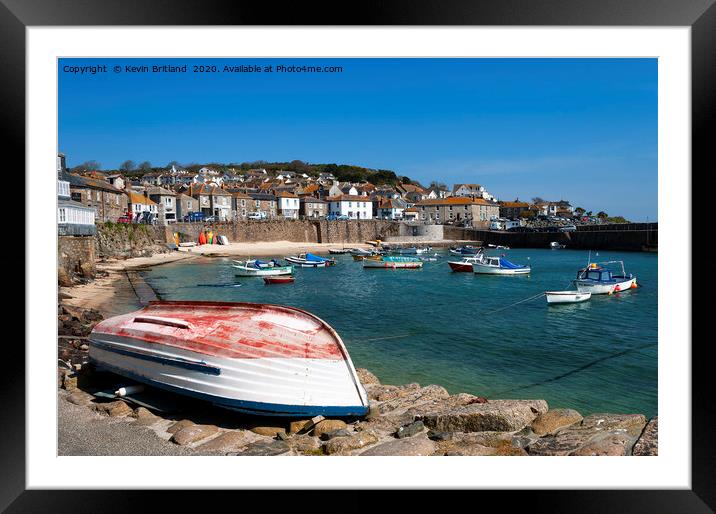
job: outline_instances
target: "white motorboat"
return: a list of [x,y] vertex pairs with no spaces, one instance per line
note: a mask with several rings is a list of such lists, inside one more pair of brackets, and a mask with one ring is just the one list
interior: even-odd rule
[[238,264],[231,265],[236,269],[236,276],[244,277],[253,276],[266,276],[289,275],[293,273],[293,266],[280,266],[274,261],[267,262],[256,260],[249,260],[245,261],[233,261]]
[[[593,294],[610,294],[629,290],[637,287],[636,281],[636,277],[625,272],[623,261],[609,261],[600,263],[589,263],[587,267],[578,271],[576,280],[574,282],[579,292],[589,292]],[[607,267],[605,267],[610,264],[621,264],[621,273],[617,274]]]
[[531,269],[529,265],[518,265],[514,264],[502,257],[498,257],[486,256],[482,261],[472,263],[473,272],[477,274],[510,275],[530,274]]
[[423,263],[420,259],[415,257],[395,256],[376,256],[363,259],[363,268],[401,269],[413,269],[422,268]]
[[592,292],[566,291],[546,291],[545,296],[548,304],[554,304],[577,303],[589,300],[591,297]]
[[213,403],[217,406],[251,414],[305,418],[315,416],[362,416],[368,413],[368,399],[342,340],[332,327],[312,314],[293,307],[264,304],[221,302],[174,301],[170,302],[152,302],[141,310],[107,319],[94,326],[89,338],[89,358],[94,365],[138,382]]

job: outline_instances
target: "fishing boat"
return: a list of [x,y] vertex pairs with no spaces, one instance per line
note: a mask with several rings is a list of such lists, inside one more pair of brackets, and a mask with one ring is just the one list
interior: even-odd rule
[[408,247],[406,248],[395,248],[391,250],[391,254],[392,253],[399,255],[415,255],[427,253],[430,249],[430,247],[424,247],[420,248],[416,247]]
[[590,299],[592,294],[591,292],[569,291],[548,291],[544,293],[548,304],[554,304],[577,303],[586,301]]
[[89,358],[94,365],[141,383],[210,402],[220,407],[251,414],[279,416],[362,416],[368,413],[368,399],[342,340],[332,327],[314,315],[293,307],[251,303],[184,301],[160,301],[134,312],[106,319],[95,326],[89,337]]
[[344,254],[349,253],[350,250],[345,248],[338,249],[334,249],[332,248],[328,250],[330,254]]
[[361,248],[353,248],[348,252],[352,255],[365,256],[374,254],[373,253],[373,252],[369,250]]
[[375,256],[377,257],[365,258],[363,261],[363,268],[373,268],[396,269],[414,269],[423,267],[423,262],[418,258],[412,257],[390,256]]
[[285,257],[285,260],[299,267],[311,268],[326,267],[335,264],[335,260],[327,259],[308,253],[304,253],[297,256],[289,256]]
[[244,277],[253,276],[265,276],[288,275],[293,274],[293,265],[281,266],[275,261],[266,262],[257,260],[249,260],[245,261],[233,261],[238,264],[231,265],[236,269],[236,276]]
[[549,247],[552,249],[561,249],[566,248],[566,245],[560,243],[555,241],[551,241],[553,242],[550,242]]
[[464,256],[461,261],[448,261],[448,264],[453,272],[473,272],[473,264],[477,262],[481,262],[484,258],[484,254],[480,253],[472,256]]
[[[578,271],[576,280],[574,282],[579,292],[589,292],[593,294],[611,294],[615,292],[626,291],[637,287],[635,276],[626,273],[623,261],[609,261],[600,263],[589,263],[588,266]],[[615,273],[606,266],[611,264],[619,264],[621,267],[621,273]]]
[[284,276],[272,276],[274,277],[268,276],[263,278],[266,285],[272,284],[282,284],[293,283],[295,280],[294,276],[290,275],[286,275]]
[[479,262],[475,262],[472,264],[473,272],[477,274],[510,275],[529,274],[531,270],[530,265],[517,265],[512,263],[503,257],[497,257],[487,256]]

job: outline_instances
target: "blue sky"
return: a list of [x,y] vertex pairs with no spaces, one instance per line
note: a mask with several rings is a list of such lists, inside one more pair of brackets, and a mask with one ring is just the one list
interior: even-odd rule
[[[246,59],[61,59],[59,65],[59,150],[66,154],[69,167],[93,159],[107,168],[116,168],[123,160],[148,161],[159,167],[173,160],[183,163],[305,160],[314,163],[343,163],[391,170],[423,182],[480,183],[501,200],[528,199],[537,196],[550,200],[569,199],[573,205],[639,220],[657,218],[657,59]],[[274,66],[274,73],[191,73],[193,64]],[[113,65],[188,64],[188,73],[113,73]],[[277,65],[342,66],[342,73],[276,73]],[[66,65],[83,66],[106,63],[107,73],[81,74],[62,71]]]

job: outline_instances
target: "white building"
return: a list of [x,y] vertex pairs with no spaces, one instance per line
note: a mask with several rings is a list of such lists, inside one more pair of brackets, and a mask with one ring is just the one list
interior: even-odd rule
[[57,193],[58,198],[57,213],[58,235],[91,235],[95,234],[95,209],[86,205],[71,200],[70,182],[64,179],[65,167],[65,155],[60,153],[57,157],[58,186]]
[[494,196],[489,193],[484,187],[478,184],[455,184],[453,191],[453,196],[462,196],[460,197],[470,196],[478,198],[482,198],[488,201],[494,200]]
[[300,205],[300,201],[298,196],[292,193],[286,192],[280,192],[277,196],[279,214],[288,219],[298,219]]
[[137,222],[141,220],[145,212],[151,214],[153,218],[156,218],[158,211],[158,205],[143,194],[132,192],[128,192],[129,201],[128,204],[128,210],[132,217],[132,222]]
[[339,196],[332,196],[325,199],[328,203],[328,214],[338,216],[346,215],[351,219],[373,219],[373,203],[369,197],[353,195],[341,195]]

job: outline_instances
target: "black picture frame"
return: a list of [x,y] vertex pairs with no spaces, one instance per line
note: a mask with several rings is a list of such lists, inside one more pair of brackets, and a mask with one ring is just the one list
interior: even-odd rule
[[[709,131],[716,105],[716,0],[599,0],[480,0],[365,2],[358,4],[299,2],[278,7],[274,2],[226,2],[214,0],[110,0],[89,2],[81,0],[0,0],[0,115],[4,132],[6,170],[25,170],[24,146],[25,110],[25,28],[29,26],[114,25],[418,25],[673,26],[691,26],[692,50],[692,167],[702,177],[713,162]],[[716,508],[715,451],[711,439],[714,416],[714,405],[696,392],[713,390],[708,381],[711,365],[705,345],[692,345],[692,486],[691,490],[541,491],[509,492],[510,502],[523,503],[530,511],[569,512],[711,512]],[[160,495],[164,510],[178,504],[185,509],[195,504],[206,506],[204,495],[186,491],[173,491],[168,494],[136,491],[25,491],[25,348],[10,337],[5,337],[5,362],[12,365],[0,375],[0,390],[3,420],[0,444],[3,471],[0,488],[0,507],[10,512],[63,511],[83,512],[112,511],[149,508],[151,498]],[[292,501],[293,509],[328,504],[324,492],[302,491]],[[266,504],[266,492],[241,491],[241,506]],[[341,504],[360,508],[366,493],[355,491],[342,495]],[[228,492],[211,492],[211,504],[217,506],[233,501]],[[2,264],[12,269],[17,281],[18,255]],[[420,505],[423,493],[412,492],[411,505]],[[32,182],[32,170],[28,170],[24,180],[28,187]],[[500,492],[480,492],[482,501]],[[683,239],[690,243],[690,234]]]

